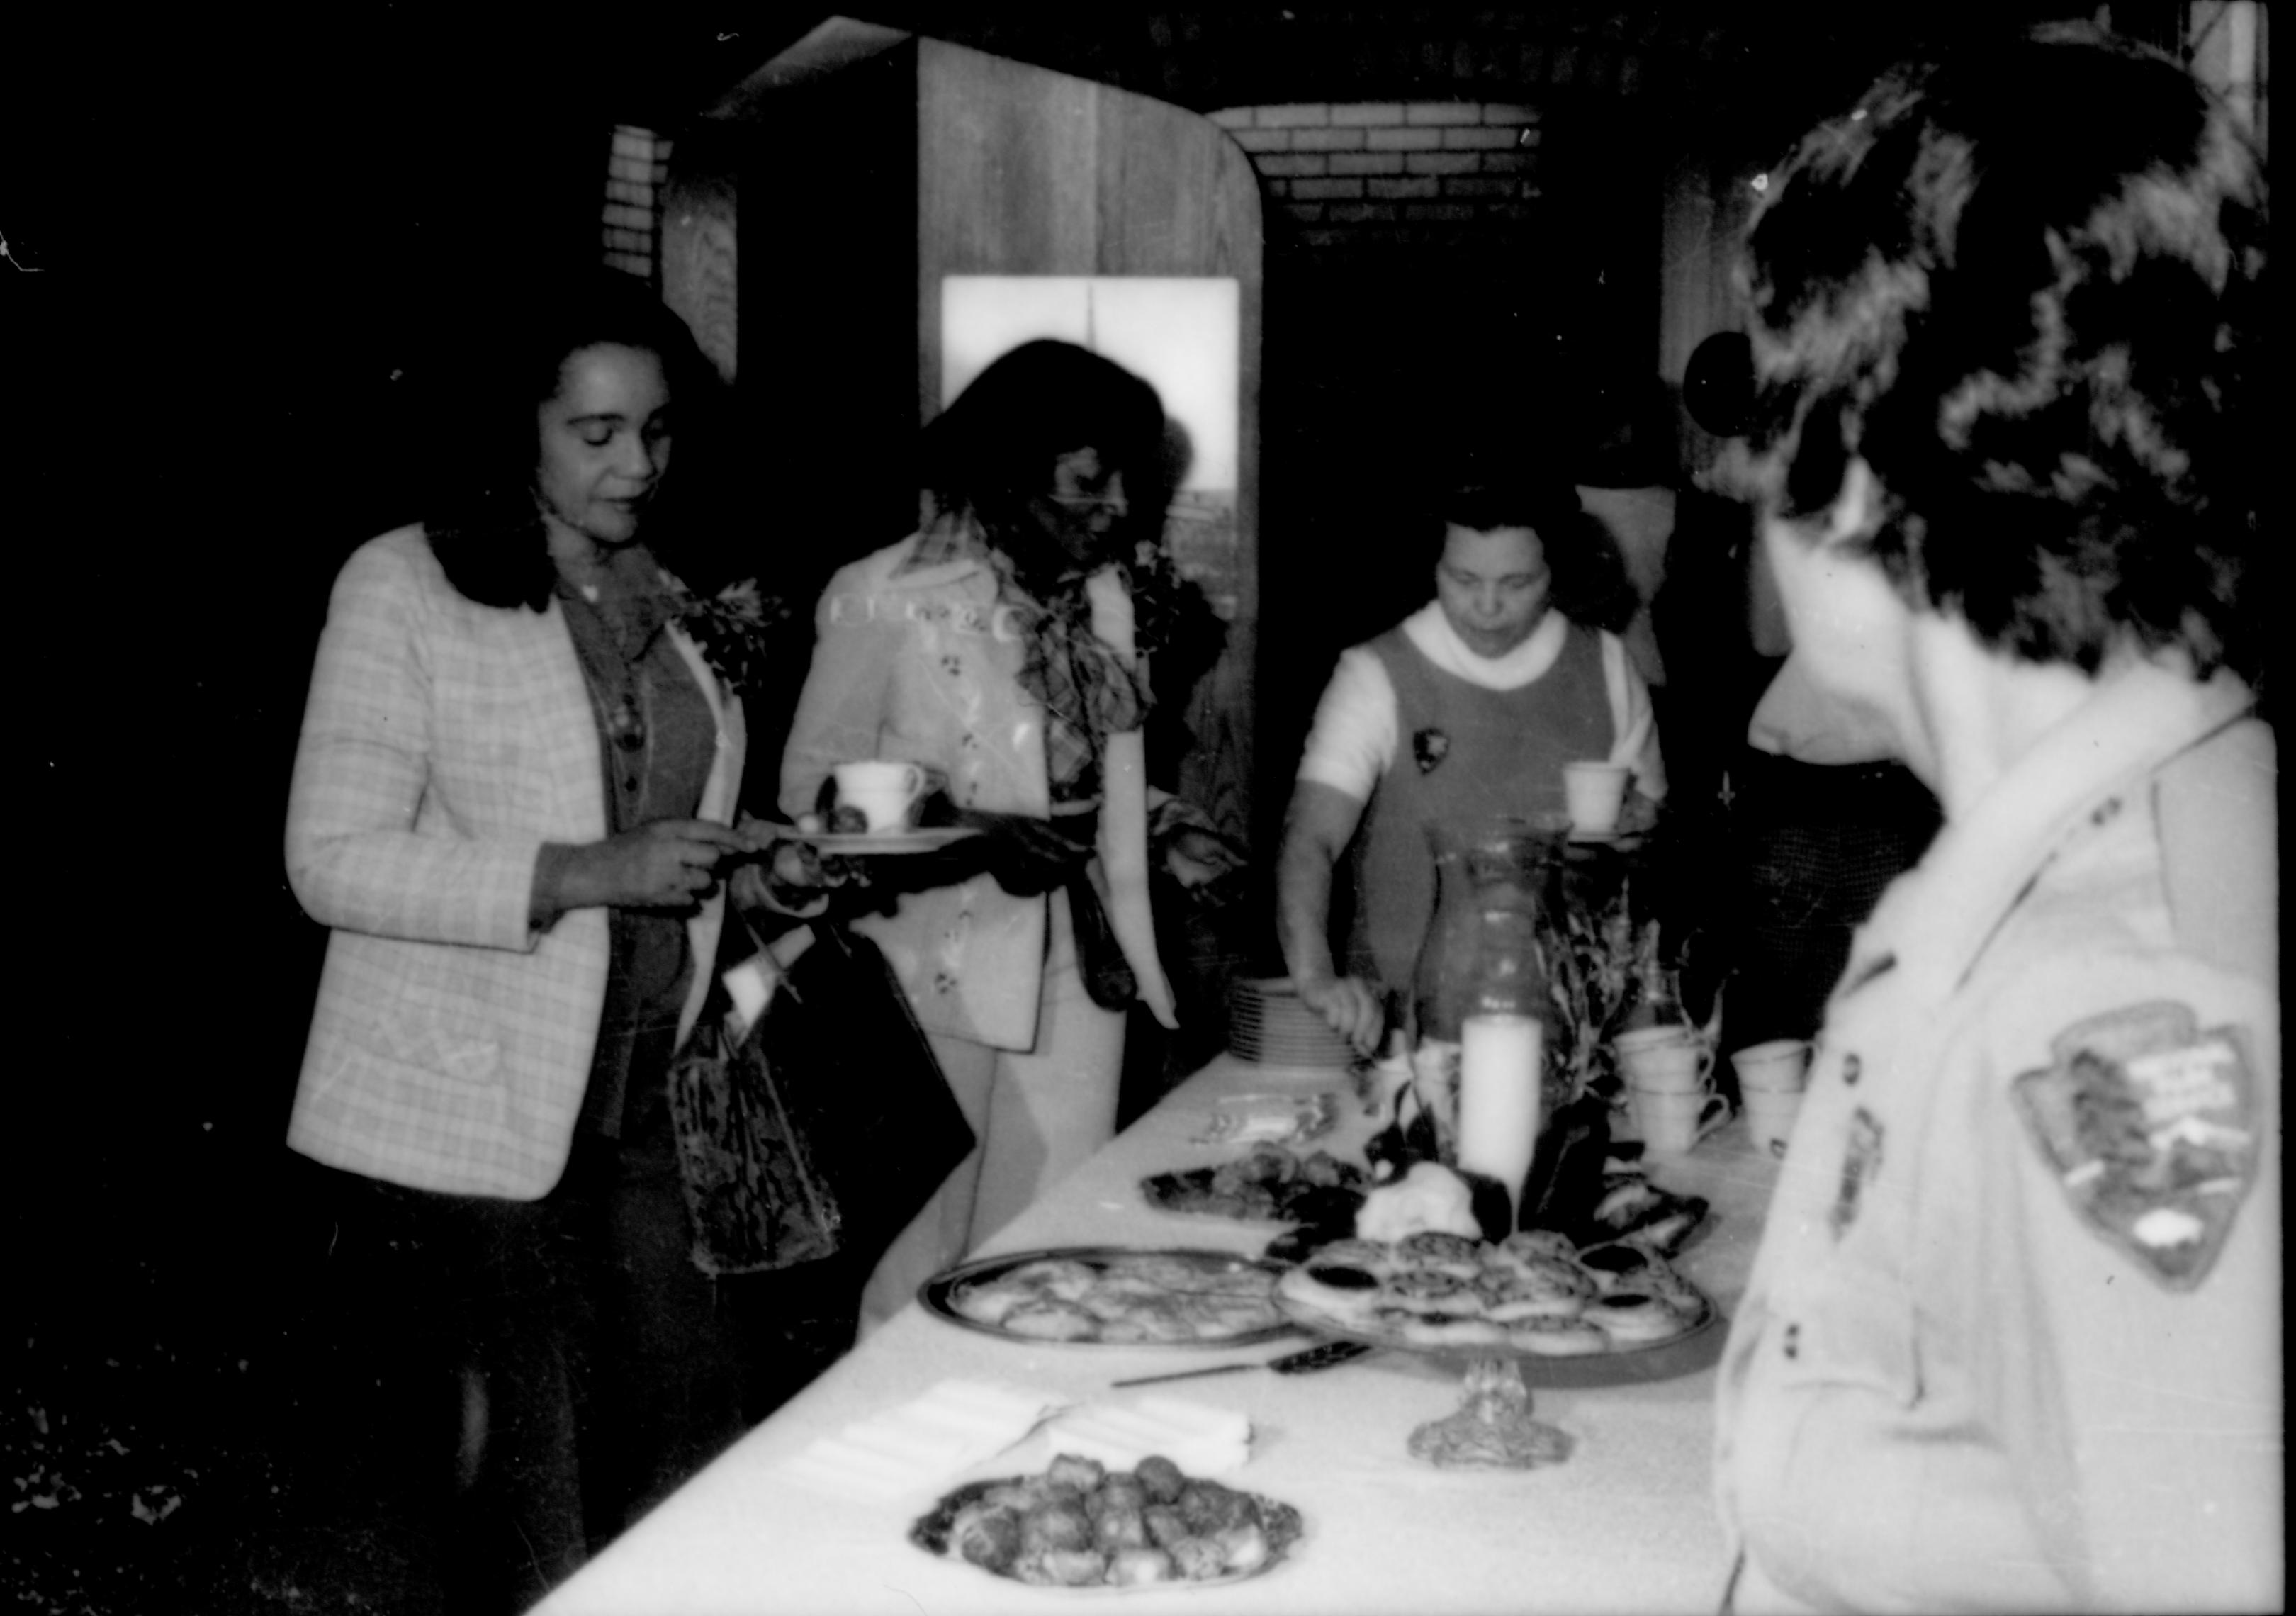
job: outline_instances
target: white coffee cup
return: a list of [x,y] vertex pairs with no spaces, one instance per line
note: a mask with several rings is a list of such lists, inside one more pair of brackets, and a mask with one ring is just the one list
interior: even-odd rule
[[1616,1034],[1611,1041],[1626,1084],[1652,1091],[1681,1094],[1707,1092],[1710,1087],[1714,1059],[1712,1046],[1695,1029],[1677,1023],[1639,1028]]
[[1747,1088],[1743,1094],[1743,1108],[1748,1133],[1757,1150],[1774,1158],[1784,1158],[1804,1097],[1800,1090]]
[[1800,1093],[1807,1087],[1808,1063],[1815,1046],[1808,1039],[1782,1038],[1763,1042],[1733,1052],[1729,1057],[1742,1092],[1766,1091]]
[[1617,830],[1631,772],[1627,766],[1602,761],[1578,761],[1564,764],[1563,772],[1568,812],[1574,833],[1587,834],[1610,834]]
[[838,806],[853,808],[863,814],[872,833],[906,829],[910,811],[925,787],[925,771],[914,763],[895,760],[866,760],[837,765],[833,769]]
[[1730,1119],[1730,1107],[1725,1095],[1697,1091],[1656,1091],[1629,1086],[1628,1092],[1633,1120],[1649,1154],[1662,1156],[1685,1154]]

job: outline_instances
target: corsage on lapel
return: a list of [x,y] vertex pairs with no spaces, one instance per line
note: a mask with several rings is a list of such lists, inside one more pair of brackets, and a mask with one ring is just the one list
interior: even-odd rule
[[695,643],[709,664],[735,693],[758,689],[765,685],[779,635],[793,615],[791,606],[778,596],[765,595],[753,578],[728,584],[714,596],[699,596],[680,584],[672,583],[676,622]]
[[1439,728],[1430,727],[1418,730],[1412,738],[1413,755],[1417,767],[1423,775],[1431,773],[1443,760],[1447,754],[1450,743],[1447,734]]

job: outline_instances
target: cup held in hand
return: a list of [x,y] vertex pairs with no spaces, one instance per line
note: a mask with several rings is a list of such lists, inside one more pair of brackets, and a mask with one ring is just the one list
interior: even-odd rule
[[856,809],[865,817],[870,833],[897,832],[909,827],[912,814],[928,783],[925,770],[914,763],[897,760],[865,760],[837,765],[832,771],[839,806]]
[[1604,836],[1617,831],[1625,800],[1630,772],[1627,766],[1603,761],[1579,761],[1564,764],[1563,772],[1568,810],[1573,833]]

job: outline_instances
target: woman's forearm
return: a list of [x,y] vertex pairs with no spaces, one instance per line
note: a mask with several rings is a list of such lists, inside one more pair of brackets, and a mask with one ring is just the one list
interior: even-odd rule
[[1330,902],[1335,867],[1359,825],[1364,805],[1334,787],[1309,780],[1298,781],[1286,816],[1277,867],[1277,917],[1280,945],[1294,978],[1304,982],[1332,980],[1336,974],[1329,938]]
[[1277,868],[1277,910],[1279,941],[1288,970],[1296,980],[1326,980],[1336,974],[1329,939],[1329,916],[1334,862],[1309,838],[1299,833],[1296,826],[1287,825]]

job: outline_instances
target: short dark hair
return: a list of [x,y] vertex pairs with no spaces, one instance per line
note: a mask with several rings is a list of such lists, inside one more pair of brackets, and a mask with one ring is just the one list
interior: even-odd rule
[[1523,473],[1476,472],[1447,483],[1436,504],[1438,545],[1449,526],[1456,525],[1478,533],[1514,527],[1531,528],[1546,542],[1550,529],[1559,529],[1584,508],[1574,487],[1556,478],[1543,478]]
[[432,381],[434,408],[450,441],[449,465],[424,500],[424,530],[451,584],[480,604],[545,609],[555,575],[533,488],[539,452],[536,410],[557,391],[567,357],[595,344],[615,344],[651,353],[659,359],[677,412],[676,434],[682,448],[679,476],[666,480],[648,513],[644,537],[659,560],[683,577],[693,570],[694,499],[685,496],[699,480],[684,468],[707,433],[720,382],[685,323],[642,279],[603,267],[518,290],[460,332]]
[[1575,486],[1558,478],[1517,470],[1500,472],[1477,470],[1449,482],[1435,504],[1436,521],[1431,526],[1435,553],[1439,560],[1451,526],[1482,534],[1506,528],[1528,528],[1537,535],[1550,574],[1553,605],[1575,623],[1615,633],[1626,627],[1639,603],[1618,545],[1602,519],[1586,510]]
[[1982,644],[2027,660],[2096,669],[2117,646],[2185,650],[2202,674],[2226,664],[2253,678],[2261,646],[2242,588],[2259,556],[2267,193],[2257,155],[2220,103],[2169,59],[2082,27],[2052,27],[1997,49],[1887,74],[1848,117],[1822,126],[1771,179],[1742,263],[1760,379],[1741,480],[1766,508],[1790,521],[1824,512],[1860,456],[1881,485],[1880,529],[1862,541],[1908,601],[1964,618]]
[[1026,501],[1045,492],[1059,455],[1087,446],[1098,450],[1104,464],[1123,471],[1137,507],[1137,492],[1161,486],[1166,459],[1165,415],[1154,387],[1112,360],[1070,342],[1041,338],[1011,349],[981,371],[950,406],[924,427],[922,440],[924,486],[941,511],[972,510],[993,529],[1011,519]]

